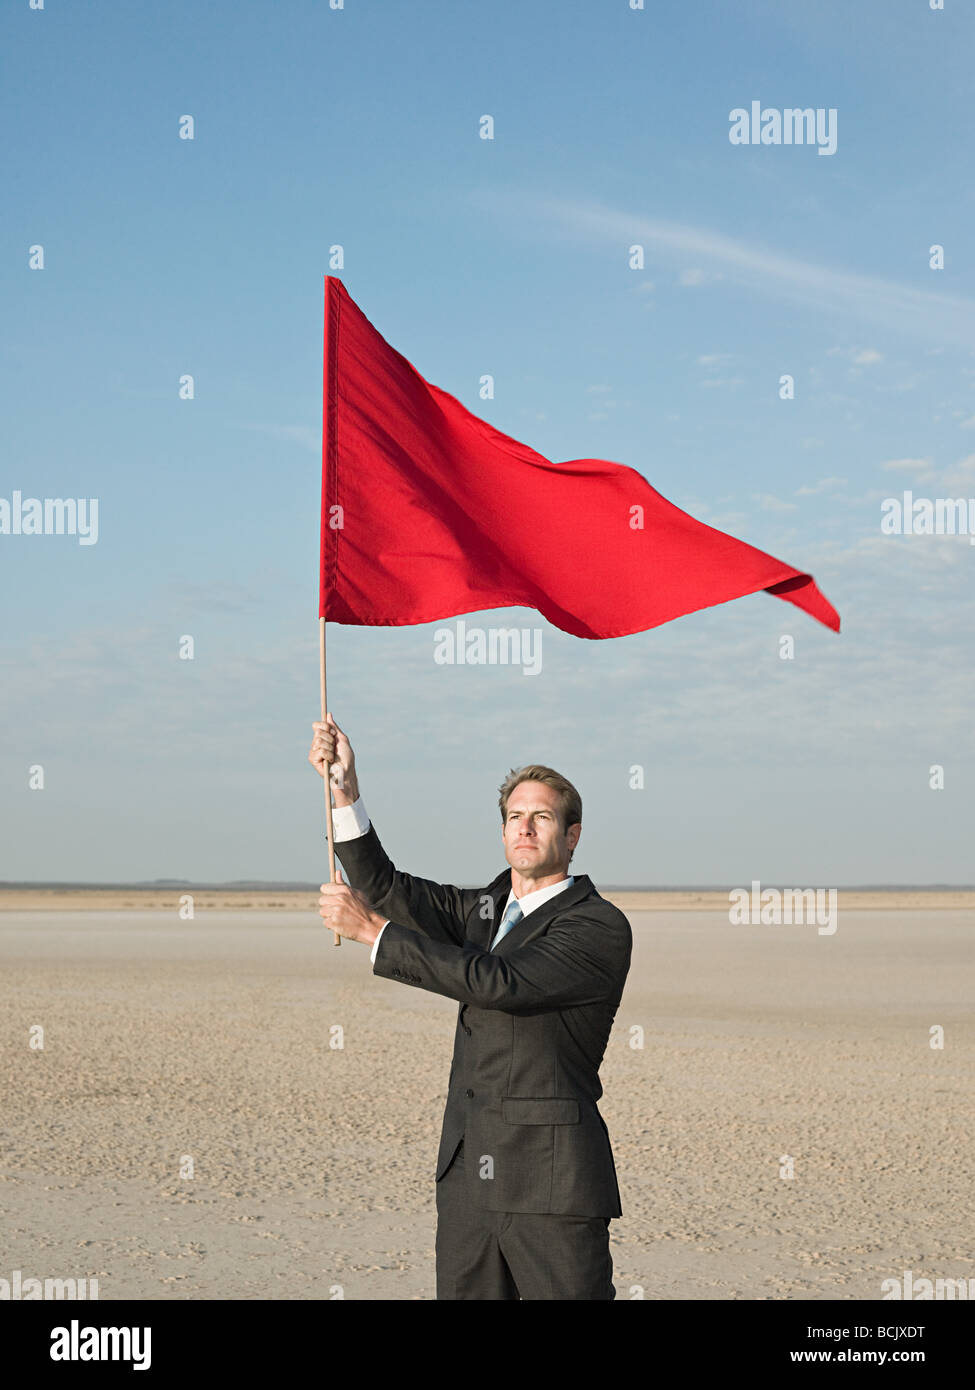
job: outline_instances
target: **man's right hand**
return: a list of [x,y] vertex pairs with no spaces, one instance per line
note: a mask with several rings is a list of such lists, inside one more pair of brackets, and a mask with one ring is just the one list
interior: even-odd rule
[[336,806],[349,805],[358,799],[359,792],[355,767],[355,756],[348,739],[333,720],[328,712],[324,722],[313,722],[314,735],[308,759],[320,775],[324,778],[326,765],[329,765],[329,779]]

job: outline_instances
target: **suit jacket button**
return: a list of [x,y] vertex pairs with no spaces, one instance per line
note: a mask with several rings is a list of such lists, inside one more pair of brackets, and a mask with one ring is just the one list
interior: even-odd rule
[[469,1035],[471,1035],[472,1031],[470,1027],[466,1025],[462,1025],[464,1026],[464,1031]]
[[466,1097],[471,1098],[475,1095],[472,1089],[468,1088],[466,1091]]

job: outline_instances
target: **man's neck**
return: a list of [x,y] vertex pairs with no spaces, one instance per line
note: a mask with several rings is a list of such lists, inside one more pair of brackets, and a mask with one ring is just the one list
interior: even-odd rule
[[511,886],[515,896],[519,899],[529,894],[565,881],[569,874],[568,866],[540,879],[528,879],[512,868],[511,872]]

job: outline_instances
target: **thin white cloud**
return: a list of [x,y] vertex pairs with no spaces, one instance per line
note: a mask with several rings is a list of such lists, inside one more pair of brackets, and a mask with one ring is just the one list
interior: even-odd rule
[[796,489],[796,496],[810,496],[848,487],[848,479],[837,477],[828,477],[819,480],[814,484],[806,484]]
[[914,472],[930,470],[932,465],[929,458],[904,458],[885,461],[881,463],[881,468],[886,471]]
[[826,356],[842,356],[847,358],[856,366],[872,365],[883,360],[883,354],[872,348],[849,348],[837,345],[830,348],[826,351]]
[[975,489],[975,454],[970,454],[958,461],[956,465],[945,470],[941,473],[939,481],[945,487],[966,489],[970,491]]
[[472,200],[483,209],[517,218],[522,229],[531,217],[544,224],[547,238],[554,224],[569,236],[603,245],[622,256],[630,245],[639,244],[655,257],[677,259],[683,285],[703,283],[695,277],[721,278],[756,293],[806,305],[812,309],[849,316],[862,324],[868,321],[905,334],[975,347],[975,301],[962,296],[912,288],[867,274],[841,270],[784,254],[750,240],[736,240],[711,230],[649,217],[596,202],[485,190],[472,193]]
[[909,473],[912,486],[923,484],[945,489],[961,489],[975,494],[975,452],[960,458],[955,464],[939,469],[934,467],[930,459],[910,459],[890,460],[882,463],[881,467],[886,471]]
[[754,500],[758,503],[763,511],[782,512],[798,510],[798,504],[782,500],[770,494],[759,493],[752,495]]
[[680,271],[677,282],[682,286],[689,287],[695,287],[725,278],[721,274],[708,271],[699,267],[689,267]]

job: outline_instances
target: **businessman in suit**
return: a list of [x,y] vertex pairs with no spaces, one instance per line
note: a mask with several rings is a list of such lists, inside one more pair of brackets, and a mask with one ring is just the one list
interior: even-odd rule
[[315,729],[309,760],[322,777],[330,765],[336,850],[351,883],[323,884],[319,912],[329,929],[370,946],[374,974],[459,1001],[459,1011],[437,1166],[436,1299],[523,1299],[606,1300],[615,1298],[608,1228],[621,1206],[609,1134],[596,1104],[602,1093],[598,1073],[629,968],[632,934],[625,914],[600,896],[587,875],[569,875],[569,862],[581,836],[582,801],[572,784],[552,769],[535,764],[512,771],[499,791],[506,870],[480,891],[436,883],[395,870],[364,810],[350,743],[329,714]]

